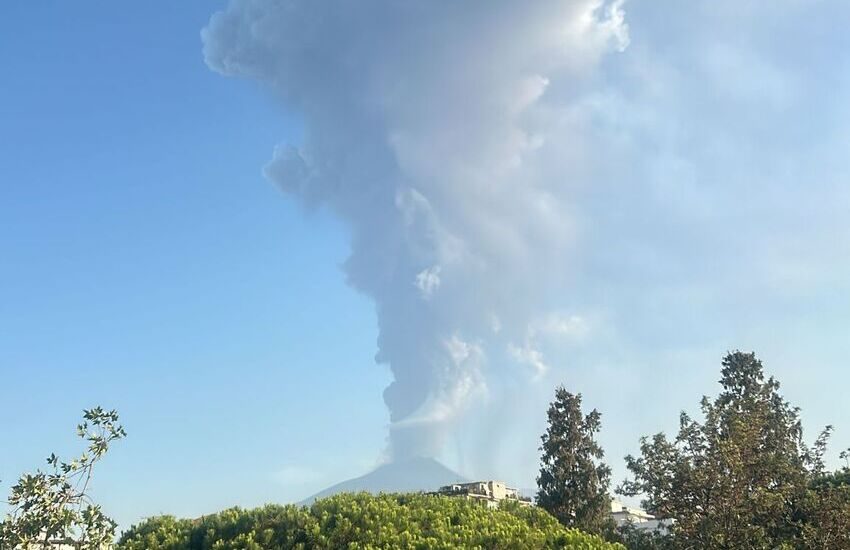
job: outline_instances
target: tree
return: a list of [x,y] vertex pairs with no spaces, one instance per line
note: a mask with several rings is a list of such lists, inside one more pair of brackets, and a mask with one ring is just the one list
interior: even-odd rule
[[556,389],[555,398],[548,410],[548,428],[541,438],[541,465],[538,479],[537,504],[552,514],[564,525],[595,533],[603,533],[611,528],[609,487],[610,479],[610,468],[601,461],[605,453],[595,440],[595,435],[601,428],[601,414],[595,409],[585,416],[581,409],[582,396],[569,393],[561,386]]
[[[826,548],[842,546],[812,546],[806,541],[815,539],[810,527],[823,534],[842,516],[835,496],[813,489],[813,481],[823,475],[823,457],[831,428],[825,430],[810,450],[803,442],[799,410],[783,399],[779,392],[780,384],[773,378],[765,378],[762,363],[751,353],[731,352],[722,361],[721,394],[712,402],[705,396],[701,403],[703,422],[698,422],[681,412],[678,437],[671,441],[663,434],[641,439],[641,456],[625,458],[634,479],[619,487],[624,495],[645,495],[644,507],[657,516],[675,519],[672,530],[678,548]],[[815,526],[814,521],[833,520],[829,526]]]
[[676,542],[672,535],[665,529],[640,529],[635,524],[627,523],[617,527],[614,538],[630,550],[677,550]]
[[77,426],[77,435],[89,443],[87,449],[80,457],[69,462],[61,462],[54,453],[47,458],[47,463],[52,470],[48,473],[38,470],[33,474],[24,474],[12,488],[8,503],[12,509],[4,521],[0,522],[0,548],[50,548],[58,544],[72,545],[79,550],[93,550],[111,544],[114,538],[116,524],[102,512],[101,507],[95,504],[87,493],[95,466],[107,452],[111,443],[124,437],[126,433],[121,425],[116,411],[106,411],[99,407],[84,411],[82,423]]
[[[850,547],[850,467],[846,466],[835,472],[826,472],[821,469],[816,471],[799,506],[798,516],[801,527],[798,546],[803,548],[844,550]],[[846,459],[846,451],[840,454],[842,459]]]
[[118,550],[217,550],[304,549],[328,550],[341,548],[406,550],[421,549],[447,550],[459,548],[530,550],[555,548],[593,550],[625,550],[620,544],[609,543],[597,536],[566,528],[544,510],[508,502],[494,510],[466,499],[424,494],[382,494],[377,496],[360,493],[337,495],[317,501],[309,507],[270,505],[252,510],[231,509],[195,520],[176,520],[171,517],[151,518],[124,533],[118,543]]

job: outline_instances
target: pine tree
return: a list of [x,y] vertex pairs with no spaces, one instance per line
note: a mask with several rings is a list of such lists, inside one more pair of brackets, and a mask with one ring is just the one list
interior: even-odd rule
[[601,414],[595,409],[585,416],[581,408],[582,394],[575,395],[568,392],[562,387],[558,387],[553,401],[548,410],[548,428],[541,438],[541,466],[538,480],[537,504],[553,515],[564,525],[595,533],[601,533],[610,527],[610,498],[608,492],[611,469],[601,461],[605,453],[595,440],[595,435],[601,428]]

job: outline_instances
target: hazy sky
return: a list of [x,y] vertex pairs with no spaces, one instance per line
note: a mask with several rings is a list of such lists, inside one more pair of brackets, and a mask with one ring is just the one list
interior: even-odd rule
[[716,393],[720,359],[727,349],[755,350],[802,411],[810,439],[823,424],[836,424],[832,455],[850,444],[850,409],[847,405],[850,305],[850,8],[843,0],[597,2],[593,0],[365,2],[241,0],[232,3],[195,0],[176,3],[4,2],[0,11],[0,401],[6,421],[0,431],[0,490],[51,452],[75,453],[73,429],[81,408],[97,404],[118,408],[130,436],[109,455],[96,479],[96,496],[124,525],[157,512],[194,516],[231,505],[294,500],[370,468],[392,454],[432,453],[467,475],[531,486],[546,403],[561,382],[603,413],[602,443],[619,481],[623,454],[636,451],[639,436],[674,427],[680,409],[695,411],[700,395]]

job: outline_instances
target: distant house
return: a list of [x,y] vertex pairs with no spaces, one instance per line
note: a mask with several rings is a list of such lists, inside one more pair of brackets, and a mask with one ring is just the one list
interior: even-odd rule
[[436,494],[464,498],[482,503],[488,507],[493,508],[497,507],[501,501],[514,501],[524,505],[531,505],[532,503],[530,498],[520,495],[519,490],[506,486],[505,482],[489,480],[491,481],[481,481],[448,485],[440,487]]
[[612,499],[611,504],[611,514],[618,527],[630,524],[636,528],[641,530],[654,531],[668,528],[672,520],[660,519],[642,509],[629,507],[621,502]]

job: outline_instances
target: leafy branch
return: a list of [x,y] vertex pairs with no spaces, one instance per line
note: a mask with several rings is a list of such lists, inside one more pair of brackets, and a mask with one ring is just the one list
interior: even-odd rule
[[47,458],[48,472],[38,470],[34,473],[25,473],[12,488],[7,503],[13,508],[4,521],[0,522],[0,548],[36,548],[47,549],[58,543],[74,545],[79,550],[98,549],[111,543],[115,536],[116,523],[104,514],[100,506],[94,503],[87,493],[95,466],[106,453],[113,442],[126,437],[126,432],[119,422],[119,416],[115,410],[107,411],[100,407],[83,411],[83,420],[77,427],[77,435],[88,443],[86,450],[79,457],[68,462],[61,461],[54,453]]

